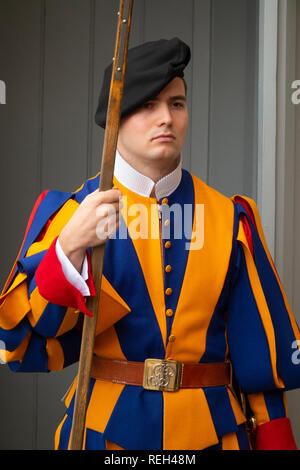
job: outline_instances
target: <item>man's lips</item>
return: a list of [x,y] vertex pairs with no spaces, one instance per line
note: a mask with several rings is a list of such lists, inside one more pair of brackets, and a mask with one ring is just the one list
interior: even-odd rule
[[152,141],[167,142],[171,142],[175,140],[175,136],[172,134],[161,134],[152,138]]

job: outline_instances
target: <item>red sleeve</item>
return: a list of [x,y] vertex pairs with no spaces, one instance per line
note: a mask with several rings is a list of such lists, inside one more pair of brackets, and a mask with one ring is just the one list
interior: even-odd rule
[[[250,225],[246,215],[242,213],[240,217],[243,224],[243,226],[246,238],[251,252],[254,259],[254,253],[252,237]],[[243,206],[247,212],[248,215],[256,229],[257,229],[257,227],[252,209],[248,202],[241,198],[242,197],[237,196],[236,198],[235,196],[235,201]],[[273,262],[272,266],[275,271],[279,279],[279,276],[276,267]]]
[[291,423],[289,418],[278,418],[270,421],[257,427],[256,436],[255,446],[255,450],[297,450],[297,448],[293,434]]
[[[241,221],[242,221],[245,234],[252,256],[254,256],[253,245],[251,230],[249,223],[245,214],[241,214]],[[241,204],[246,210],[250,218],[254,225],[255,226],[256,226],[254,217],[252,211],[252,210],[248,203],[243,199],[239,197],[236,197],[235,200],[236,202]]]
[[[76,308],[88,316],[92,316],[92,313],[87,309],[84,297],[79,290],[74,287],[66,278],[63,272],[60,261],[57,257],[55,248],[57,237],[51,245],[42,261],[37,269],[35,276],[36,281],[39,292],[48,301],[57,305],[61,305]],[[91,295],[95,296],[95,289],[91,272],[90,256],[88,255],[89,277],[87,282]]]

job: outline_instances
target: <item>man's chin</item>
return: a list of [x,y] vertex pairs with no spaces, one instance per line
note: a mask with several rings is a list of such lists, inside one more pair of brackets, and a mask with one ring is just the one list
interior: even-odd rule
[[161,161],[170,160],[175,160],[179,158],[180,156],[180,151],[177,150],[179,149],[175,149],[170,146],[162,146],[162,147],[151,152],[149,154],[153,160]]

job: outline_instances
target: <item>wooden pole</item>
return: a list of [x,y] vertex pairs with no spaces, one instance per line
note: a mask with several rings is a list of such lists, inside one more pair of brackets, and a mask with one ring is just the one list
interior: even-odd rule
[[[111,189],[113,185],[113,178],[121,109],[128,47],[131,23],[133,4],[133,0],[120,0],[120,5],[118,15],[118,23],[109,98],[106,121],[106,125],[102,157],[99,191],[105,191]],[[85,316],[83,325],[82,338],[79,362],[78,376],[70,444],[70,450],[81,450],[83,446],[84,433],[90,378],[98,313],[105,247],[105,243],[94,248],[92,252],[91,262],[92,264],[92,273],[96,290],[96,296],[87,298],[87,308],[93,313],[93,317]]]

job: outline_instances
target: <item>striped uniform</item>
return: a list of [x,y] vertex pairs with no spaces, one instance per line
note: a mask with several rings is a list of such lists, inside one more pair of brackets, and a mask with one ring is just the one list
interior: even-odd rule
[[[235,378],[247,395],[248,403],[258,422],[257,448],[265,448],[272,444],[280,448],[293,448],[294,444],[286,407],[285,391],[300,386],[300,366],[292,358],[294,341],[300,338],[299,331],[267,247],[256,205],[253,200],[239,195],[228,198],[183,169],[181,183],[162,205],[162,245],[160,235],[156,199],[140,196],[123,186],[115,178],[114,183],[126,197],[118,232],[106,245],[94,354],[104,358],[143,362],[147,358],[169,358],[183,362],[198,362],[203,363],[232,361]],[[5,346],[1,356],[13,371],[45,372],[62,369],[79,360],[83,313],[88,313],[84,298],[65,278],[55,252],[55,242],[60,232],[85,197],[99,187],[99,174],[73,193],[47,191],[40,196],[31,215],[23,244],[0,299],[0,338]],[[249,447],[244,425],[246,419],[234,392],[229,385],[196,389],[181,389],[175,393],[145,390],[141,387],[91,379],[84,442],[85,449],[123,448],[128,449],[244,449]],[[55,434],[56,448],[68,449],[76,384],[76,377],[65,399],[67,411]],[[187,249],[197,229],[199,207],[204,208],[203,243],[199,249]],[[136,237],[137,224],[136,209],[139,205],[146,209],[140,210],[139,223],[153,230],[151,238]],[[178,219],[170,210],[175,204],[192,215],[190,224],[184,217]],[[88,281],[90,292],[95,293],[91,274]]]

